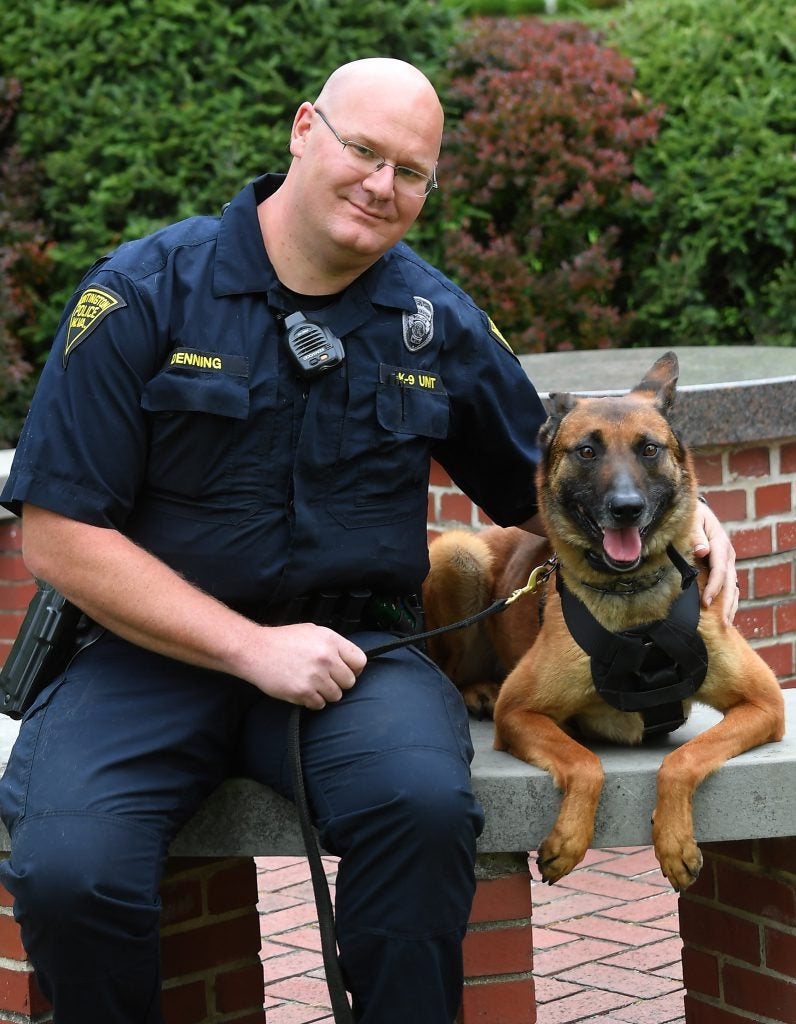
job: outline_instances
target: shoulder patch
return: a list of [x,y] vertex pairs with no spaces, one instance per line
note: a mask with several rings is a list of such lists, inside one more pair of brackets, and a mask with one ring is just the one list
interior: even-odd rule
[[67,330],[67,335],[63,353],[63,365],[65,369],[73,350],[88,337],[111,312],[127,306],[127,302],[118,294],[106,286],[90,285],[83,292],[70,317]]
[[502,343],[506,349],[514,354],[512,349],[494,322],[488,315],[487,319],[490,333]]

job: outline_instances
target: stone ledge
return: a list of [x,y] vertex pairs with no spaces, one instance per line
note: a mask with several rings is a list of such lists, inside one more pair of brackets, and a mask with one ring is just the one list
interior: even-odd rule
[[[785,691],[790,733],[781,743],[765,745],[731,760],[698,790],[693,805],[698,839],[705,842],[796,835],[796,690]],[[492,724],[487,722],[470,723],[476,754],[473,766],[473,785],[486,810],[486,827],[478,843],[479,853],[534,851],[554,823],[560,800],[548,774],[492,748]],[[292,804],[251,780],[236,779],[225,783],[178,836],[171,851],[180,855],[290,855],[304,852]],[[666,740],[638,749],[593,745],[603,760],[606,776],[593,847],[648,846],[658,764],[665,754],[720,719],[714,711],[696,706],[689,722]]]
[[[698,840],[704,842],[796,836],[796,690],[784,691],[789,729],[782,743],[765,745],[729,761],[698,790],[693,804]],[[265,786],[240,778],[227,781],[209,799],[173,842],[170,853],[181,856],[286,856],[303,854],[303,845],[293,805]],[[476,754],[473,767],[474,788],[487,813],[486,827],[479,841],[479,853],[534,851],[553,824],[560,801],[549,775],[492,748],[492,723],[471,723]],[[644,846],[650,843],[650,820],[655,798],[657,768],[666,752],[709,727],[719,716],[708,708],[696,707],[689,722],[672,736],[651,745],[636,749],[594,744],[603,761],[606,777],[593,844],[594,848]],[[16,730],[16,723],[0,715],[0,766],[4,767]],[[9,850],[8,834],[0,825],[0,850]]]
[[[710,447],[770,440],[793,439],[796,420],[796,349],[760,346],[692,347],[675,348],[680,365],[680,377],[673,419],[689,445]],[[592,394],[620,393],[634,386],[666,348],[642,348],[524,355],[519,359],[543,399],[552,391],[573,391]]]

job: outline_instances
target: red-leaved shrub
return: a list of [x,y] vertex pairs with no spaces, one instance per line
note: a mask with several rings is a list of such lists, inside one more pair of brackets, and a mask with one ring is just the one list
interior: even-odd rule
[[622,261],[634,210],[651,199],[649,193],[634,179],[633,156],[656,138],[662,112],[636,90],[631,62],[599,42],[593,31],[576,22],[549,22],[529,19],[478,19],[452,53],[447,101],[454,122],[446,137],[440,169],[448,228],[445,241],[445,267],[490,313],[517,352],[612,347],[626,335],[629,315],[621,312]]

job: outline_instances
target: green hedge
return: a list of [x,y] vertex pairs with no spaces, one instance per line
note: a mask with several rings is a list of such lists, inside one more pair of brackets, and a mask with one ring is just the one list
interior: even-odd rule
[[656,198],[641,218],[646,233],[635,241],[630,267],[628,304],[636,313],[633,339],[640,343],[683,344],[796,343],[796,186],[796,41],[791,0],[635,0],[605,29],[609,40],[634,60],[640,89],[667,106],[658,143],[639,157],[636,172]]
[[37,319],[49,272],[48,245],[42,225],[33,214],[39,184],[34,163],[23,158],[15,141],[14,124],[21,96],[21,86],[17,80],[0,78],[0,449],[13,445],[33,391],[34,379],[33,367],[25,356]]
[[322,0],[290,0],[278,3],[205,0],[130,0],[92,4],[77,0],[5,0],[0,9],[0,67],[12,69],[24,87],[16,131],[23,154],[42,160],[44,175],[39,210],[57,244],[50,299],[38,325],[37,344],[45,350],[69,291],[97,256],[124,239],[140,235],[162,224],[198,213],[215,213],[251,176],[287,166],[289,133],[294,111],[302,99],[312,99],[333,67],[362,56],[387,55],[413,61],[434,78],[447,49],[455,15],[426,0],[353,0],[331,4]]

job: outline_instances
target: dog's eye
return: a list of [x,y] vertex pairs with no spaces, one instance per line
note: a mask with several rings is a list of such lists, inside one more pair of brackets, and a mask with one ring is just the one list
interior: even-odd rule
[[658,455],[659,449],[658,445],[651,443],[649,443],[644,446],[643,455],[648,458],[652,458]]
[[593,447],[585,445],[577,449],[577,452],[580,458],[587,460],[593,459],[596,457],[596,453]]

